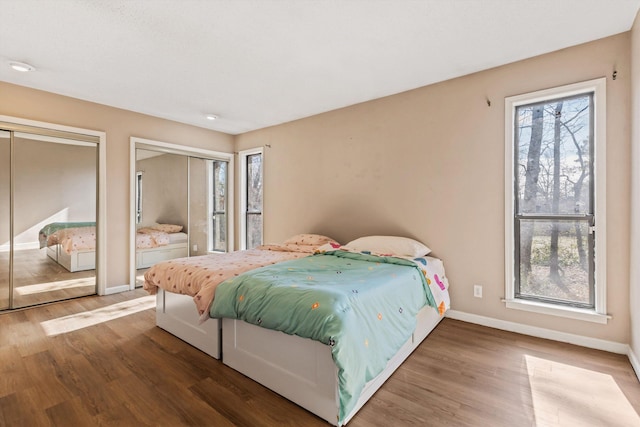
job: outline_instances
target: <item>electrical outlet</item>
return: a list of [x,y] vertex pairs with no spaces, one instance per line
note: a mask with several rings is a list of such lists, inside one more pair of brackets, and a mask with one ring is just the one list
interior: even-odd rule
[[482,285],[474,285],[474,297],[481,298],[482,298]]
[[193,251],[196,252],[198,251],[198,246],[199,245],[195,244],[193,246]]

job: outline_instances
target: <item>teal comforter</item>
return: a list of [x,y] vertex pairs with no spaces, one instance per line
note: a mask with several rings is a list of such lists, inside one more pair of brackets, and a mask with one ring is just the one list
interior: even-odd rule
[[49,223],[39,230],[39,244],[41,249],[47,246],[47,241],[49,236],[62,229],[88,227],[96,227],[96,222],[56,222],[52,223]]
[[339,395],[340,402],[339,421],[343,421],[353,408],[365,384],[384,370],[388,361],[410,337],[416,325],[416,314],[426,304],[437,306],[422,269],[412,260],[390,257],[381,257],[352,252],[335,251],[265,267],[242,274],[219,285],[210,312],[211,317],[240,319],[252,324],[319,341],[330,346],[338,371]]

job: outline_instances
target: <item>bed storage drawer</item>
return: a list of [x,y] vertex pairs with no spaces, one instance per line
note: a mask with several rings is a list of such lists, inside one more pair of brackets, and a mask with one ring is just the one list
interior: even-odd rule
[[167,331],[213,357],[219,360],[220,356],[221,324],[220,319],[209,319],[201,324],[192,297],[185,295],[172,293],[159,289],[156,301],[156,325]]
[[163,247],[147,249],[138,249],[136,253],[136,269],[146,268],[160,262],[172,259],[186,257],[188,256],[188,250],[186,242],[181,244],[173,244]]
[[328,346],[315,341],[263,328],[238,320],[224,318],[223,323],[223,363],[240,372],[319,416],[335,426],[337,422],[337,369],[334,363]]
[[77,256],[77,260],[76,271],[91,270],[95,268],[95,261],[96,255],[95,251],[89,251],[85,252],[78,252]]

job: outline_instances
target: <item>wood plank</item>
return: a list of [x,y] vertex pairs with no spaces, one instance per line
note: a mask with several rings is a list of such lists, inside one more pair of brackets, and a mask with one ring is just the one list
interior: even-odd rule
[[[39,323],[66,316],[90,316],[93,310],[146,296],[143,290],[102,297],[89,297],[0,315],[0,426],[27,425],[92,425],[119,426],[160,425],[183,426],[195,425],[238,426],[320,426],[328,424],[322,420],[155,326],[154,309],[146,310],[53,336],[46,335]],[[627,358],[623,356],[497,330],[445,318],[440,324],[349,423],[353,427],[401,425],[490,426],[509,426],[560,425],[584,421],[582,414],[595,414],[588,425],[603,425],[615,415],[617,425],[640,425],[640,385]],[[610,400],[576,394],[582,388],[591,390],[609,387]],[[613,409],[599,408],[600,401]]]

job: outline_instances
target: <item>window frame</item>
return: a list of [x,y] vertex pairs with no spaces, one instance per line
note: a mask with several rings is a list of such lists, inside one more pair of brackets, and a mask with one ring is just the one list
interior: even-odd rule
[[142,202],[142,185],[143,171],[137,171],[136,174],[135,190],[136,218],[136,223],[137,225],[141,224],[142,220],[142,213],[143,209]]
[[239,210],[238,215],[239,233],[239,250],[247,250],[247,202],[248,190],[247,171],[248,173],[247,162],[249,156],[260,154],[262,157],[262,170],[261,168],[263,182],[262,199],[262,209],[261,211],[262,219],[261,239],[264,243],[264,174],[265,156],[263,147],[244,150],[238,152],[239,193]]
[[[214,219],[216,215],[220,214],[225,215],[225,221],[228,225],[228,214],[229,208],[228,204],[229,182],[229,161],[225,160],[207,159],[207,164],[208,206],[207,213],[208,217],[207,248],[207,253],[220,253],[229,252],[228,241],[228,235],[234,231],[227,229],[225,235],[225,250],[215,249],[215,239],[216,235]],[[225,190],[224,211],[216,210],[216,192],[215,187],[217,180],[215,176],[215,171],[216,163],[225,164]]]
[[[506,308],[515,309],[588,321],[605,324],[610,317],[606,313],[606,100],[606,78],[591,80],[523,94],[505,98],[505,300]],[[593,137],[593,192],[595,236],[594,308],[581,308],[568,305],[521,298],[516,298],[516,240],[515,213],[516,203],[515,172],[517,165],[515,160],[514,127],[516,107],[541,102],[548,102],[585,93],[593,93],[593,120],[594,124]]]

